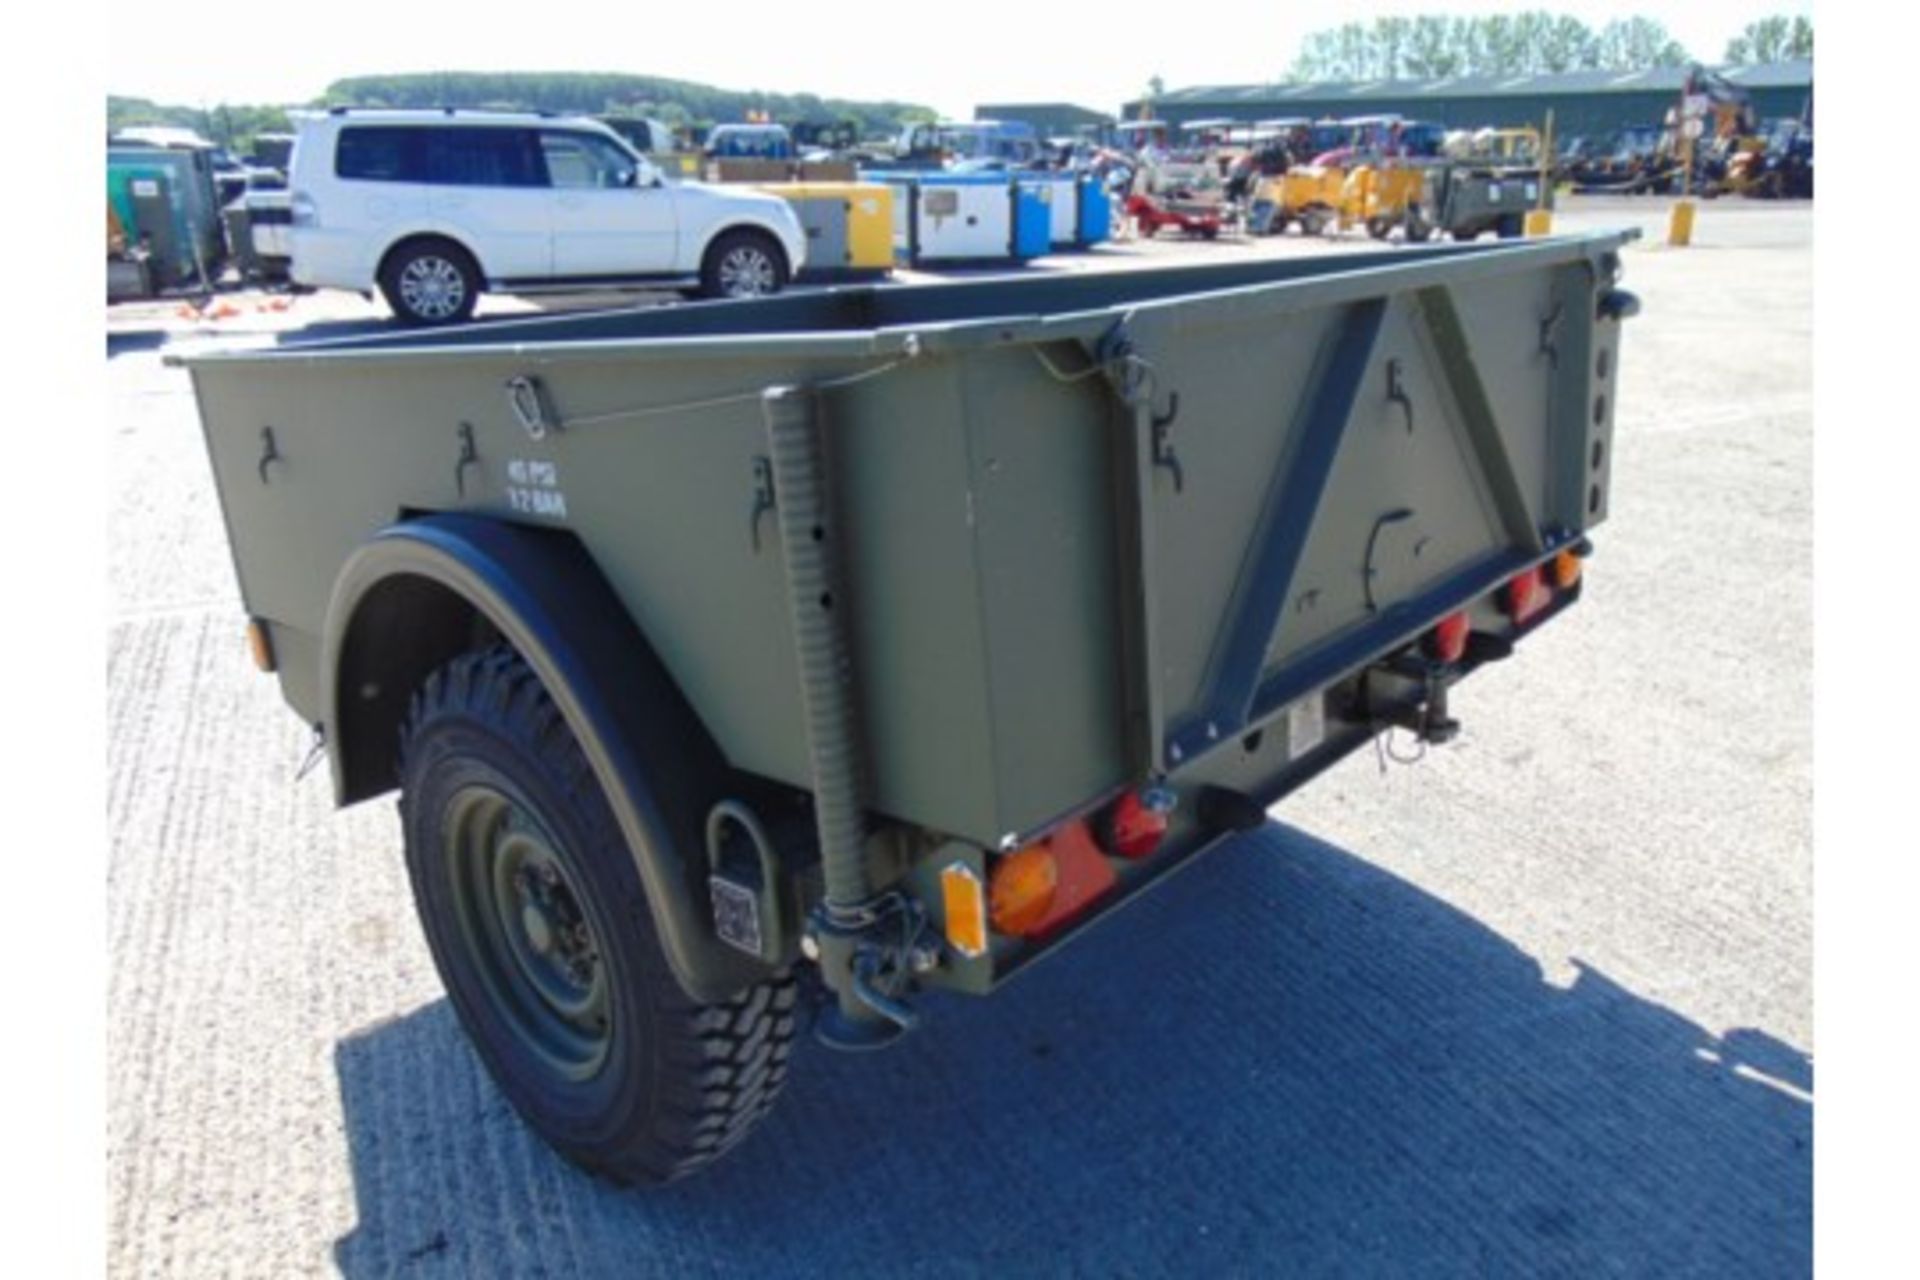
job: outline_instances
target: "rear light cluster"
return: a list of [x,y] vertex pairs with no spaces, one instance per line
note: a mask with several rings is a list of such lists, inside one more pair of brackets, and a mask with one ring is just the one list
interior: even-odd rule
[[1449,616],[1441,621],[1427,636],[1427,649],[1437,661],[1450,664],[1457,663],[1464,656],[1471,631],[1470,615],[1463,611]]
[[1125,793],[1092,818],[1070,821],[1045,837],[994,859],[986,883],[965,863],[953,862],[940,873],[947,941],[960,954],[971,957],[986,953],[989,931],[1021,938],[1038,938],[1071,919],[1115,886],[1117,876],[1110,858],[1142,859],[1157,851],[1167,834],[1174,799],[1172,791],[1156,787]]
[[1503,593],[1503,602],[1507,611],[1517,623],[1524,623],[1548,605],[1551,600],[1551,592],[1541,568],[1536,566],[1517,575],[1507,583]]
[[[1525,623],[1550,605],[1556,591],[1568,591],[1580,582],[1583,563],[1579,553],[1570,548],[1561,550],[1549,561],[1521,572],[1498,588],[1495,595],[1501,609],[1517,623]],[[1467,653],[1472,632],[1470,615],[1463,610],[1444,618],[1423,637],[1422,644],[1429,656],[1442,663],[1453,664],[1461,661]]]

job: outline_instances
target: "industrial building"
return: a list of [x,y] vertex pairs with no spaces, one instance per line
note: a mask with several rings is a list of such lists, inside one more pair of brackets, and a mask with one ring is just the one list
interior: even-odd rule
[[1030,124],[1041,137],[1073,137],[1084,128],[1104,132],[1116,122],[1109,114],[1066,103],[1005,103],[976,105],[974,112],[974,120],[995,120]]
[[[1559,135],[1604,135],[1631,125],[1659,124],[1677,102],[1688,73],[1685,68],[1654,68],[1636,71],[1590,71],[1502,76],[1460,76],[1431,79],[1202,86],[1171,90],[1154,99],[1128,101],[1123,109],[1127,119],[1149,116],[1175,123],[1222,118],[1248,122],[1285,117],[1340,117],[1392,113],[1458,127],[1539,125],[1551,107]],[[1759,118],[1811,115],[1813,64],[1810,60],[1715,68],[1719,75],[1749,91]]]

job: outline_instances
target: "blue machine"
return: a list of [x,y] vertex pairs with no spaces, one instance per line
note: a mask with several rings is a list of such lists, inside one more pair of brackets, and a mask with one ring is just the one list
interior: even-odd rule
[[1074,175],[1064,171],[1022,171],[1015,176],[1023,189],[1038,194],[1048,207],[1050,223],[1049,244],[1052,249],[1071,248],[1077,246],[1077,195]]
[[958,173],[946,171],[887,170],[862,172],[862,180],[886,183],[894,189],[894,247],[896,259],[908,264],[1009,261],[1041,256],[1049,251],[1051,206],[1040,192],[1023,187],[1006,173]]
[[1101,179],[1089,174],[1082,174],[1076,184],[1078,196],[1077,205],[1076,240],[1083,247],[1103,242],[1112,236],[1112,200]]
[[1068,248],[1085,248],[1111,239],[1112,201],[1101,179],[1089,174],[1060,171],[1033,171],[1017,174],[1017,180],[1024,190],[1034,193],[1048,203],[1051,221],[1050,246],[1053,250]]
[[1053,210],[1049,187],[1039,186],[1015,180],[1011,185],[1014,206],[1012,257],[1023,260],[1046,255],[1052,245],[1052,228]]

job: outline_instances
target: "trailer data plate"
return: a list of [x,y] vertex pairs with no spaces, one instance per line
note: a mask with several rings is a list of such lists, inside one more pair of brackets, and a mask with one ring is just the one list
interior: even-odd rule
[[719,875],[711,875],[709,880],[715,928],[721,940],[742,951],[755,956],[763,955],[763,940],[757,899],[753,891]]
[[1325,737],[1324,696],[1316,692],[1291,704],[1287,709],[1286,716],[1289,759],[1298,759],[1321,745]]

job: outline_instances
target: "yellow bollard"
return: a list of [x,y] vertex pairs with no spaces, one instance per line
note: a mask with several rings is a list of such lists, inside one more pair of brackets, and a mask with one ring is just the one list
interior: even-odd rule
[[1673,206],[1670,223],[1668,244],[1673,247],[1683,247],[1690,244],[1695,214],[1695,202],[1690,199],[1681,199]]
[[1552,215],[1550,210],[1542,208],[1528,211],[1525,216],[1524,235],[1530,238],[1552,235]]

